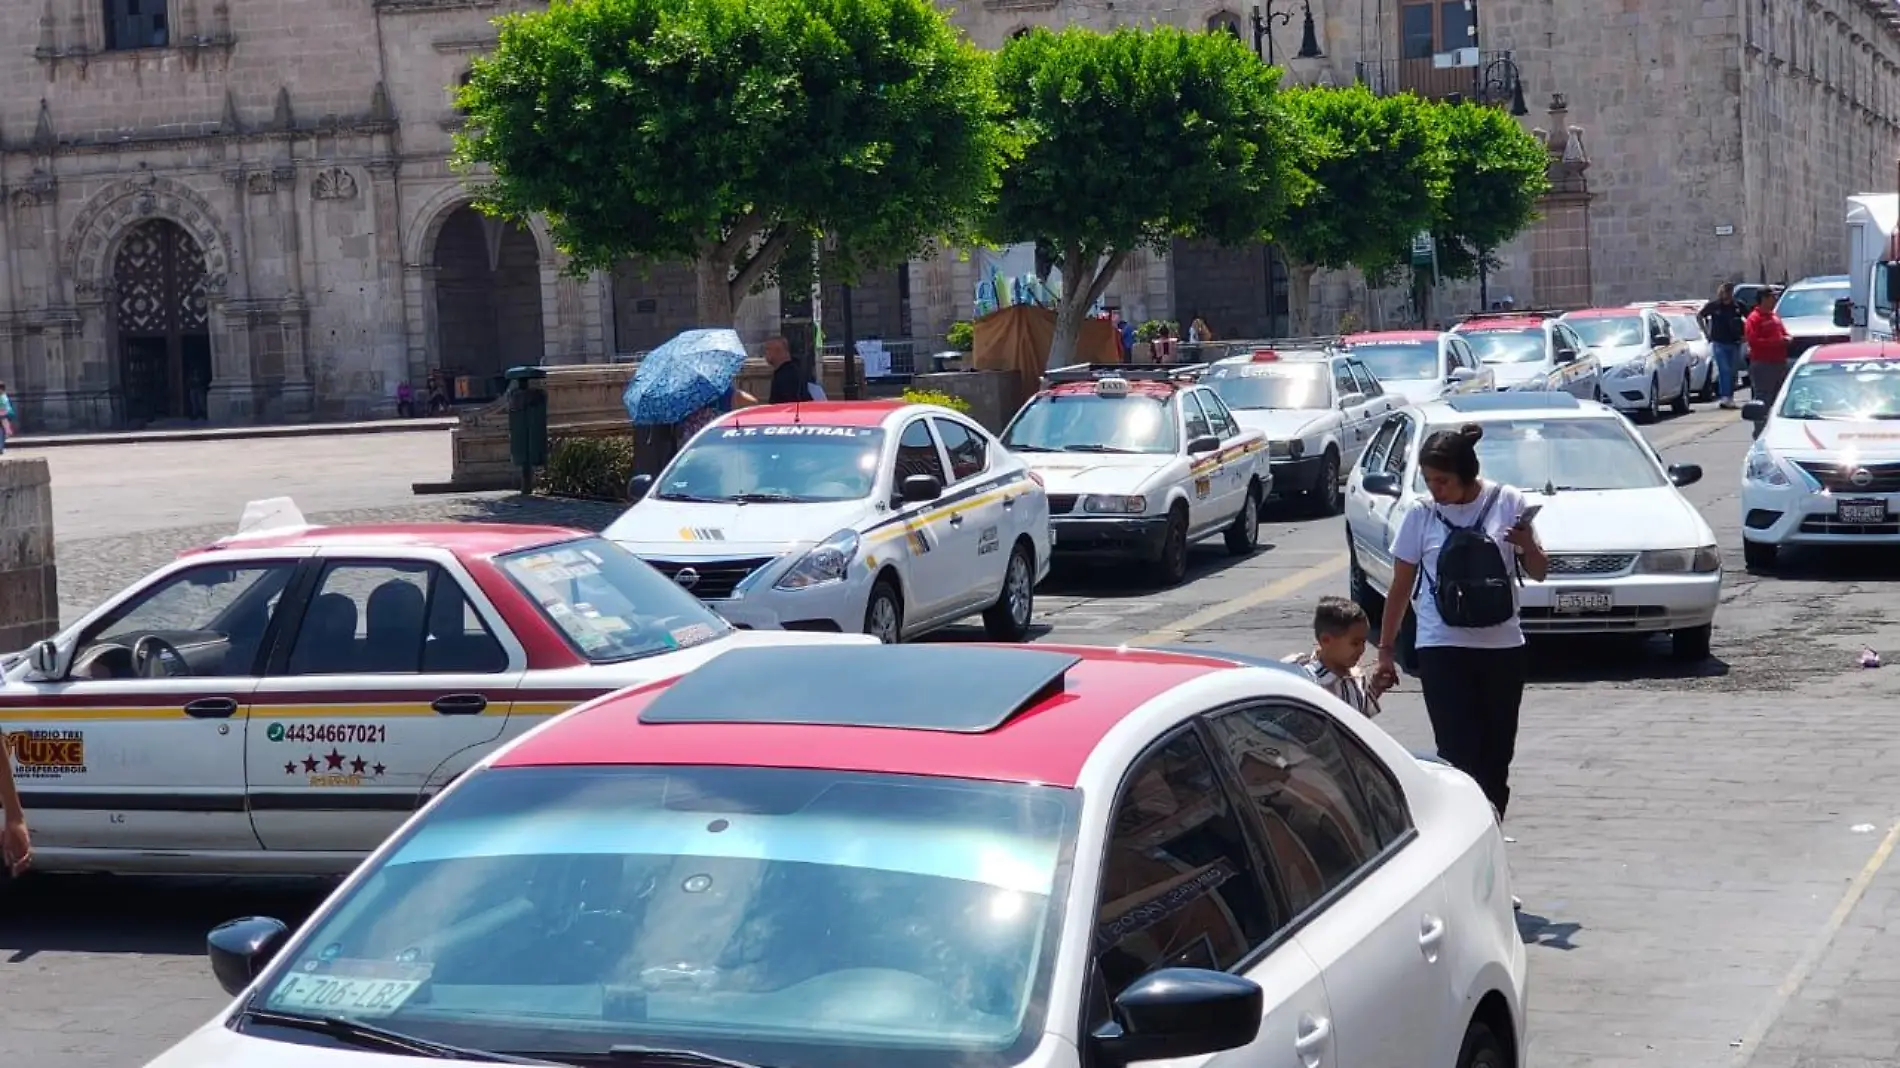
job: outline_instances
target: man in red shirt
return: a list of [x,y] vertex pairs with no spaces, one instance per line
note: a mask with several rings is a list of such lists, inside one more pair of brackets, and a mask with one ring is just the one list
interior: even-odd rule
[[1744,335],[1748,350],[1751,391],[1754,399],[1764,401],[1770,409],[1775,403],[1786,376],[1790,335],[1776,311],[1779,293],[1773,289],[1763,293],[1746,319]]

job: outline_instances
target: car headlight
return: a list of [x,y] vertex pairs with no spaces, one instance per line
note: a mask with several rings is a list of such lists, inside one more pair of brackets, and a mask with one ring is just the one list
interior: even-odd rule
[[1111,514],[1139,514],[1146,511],[1147,504],[1146,497],[1139,495],[1116,495],[1092,494],[1084,497],[1082,507],[1085,512]]
[[776,588],[783,590],[798,590],[843,581],[859,549],[860,539],[857,531],[843,530],[832,535],[808,551],[776,584]]
[[1614,366],[1608,373],[1612,378],[1633,378],[1640,377],[1648,373],[1648,368],[1645,362],[1638,360],[1634,360]]
[[1269,456],[1273,459],[1297,459],[1303,456],[1305,451],[1304,441],[1297,439],[1288,441],[1273,440],[1269,444]]
[[1653,550],[1640,553],[1636,569],[1639,573],[1658,574],[1712,573],[1721,570],[1721,556],[1718,548],[1711,544],[1692,549]]
[[1775,487],[1784,487],[1792,485],[1785,470],[1775,457],[1764,446],[1757,444],[1748,452],[1744,474],[1745,480]]

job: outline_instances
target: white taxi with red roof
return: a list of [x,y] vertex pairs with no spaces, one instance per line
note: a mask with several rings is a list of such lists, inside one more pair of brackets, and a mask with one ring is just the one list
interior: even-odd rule
[[1241,425],[1215,392],[1192,381],[1201,365],[1079,365],[1048,372],[1043,390],[1032,396],[1003,432],[1002,443],[1025,461],[1048,489],[1052,532],[1057,551],[1069,556],[1138,560],[1148,565],[1159,583],[1170,587],[1186,579],[1190,543],[1220,534],[1232,554],[1247,555],[1257,549],[1260,508],[1273,487],[1266,436]]
[[282,499],[252,505],[238,535],[185,555],[109,600],[54,637],[0,663],[0,726],[33,827],[36,871],[346,873],[434,793],[497,745],[571,707],[617,688],[679,674],[730,648],[772,642],[827,642],[816,635],[742,635],[636,558],[594,534],[562,528],[491,524],[312,527]]
[[1742,418],[1765,425],[1745,459],[1741,501],[1745,563],[1754,568],[1772,567],[1781,548],[1794,546],[1889,545],[1900,543],[1900,343],[1875,341],[1825,345],[1808,351],[1795,363],[1772,411],[1760,400],[1743,405]]
[[1561,321],[1585,341],[1601,365],[1600,400],[1643,421],[1656,421],[1665,402],[1679,415],[1690,411],[1693,398],[1693,355],[1687,342],[1678,338],[1668,318],[1654,305],[1595,308],[1566,312]]
[[1368,368],[1386,391],[1403,396],[1413,404],[1429,403],[1451,394],[1491,391],[1496,388],[1496,371],[1480,362],[1468,340],[1450,331],[1381,331],[1352,334],[1342,339],[1342,345]]
[[1482,364],[1493,371],[1497,389],[1566,392],[1585,400],[1598,399],[1599,361],[1576,331],[1558,318],[1561,313],[1552,309],[1470,314],[1452,328],[1454,333],[1466,340]]
[[1526,1057],[1527,954],[1514,918],[1504,841],[1487,800],[1462,772],[1411,753],[1294,668],[1244,658],[1129,649],[917,644],[893,648],[732,651],[680,680],[616,694],[550,724],[483,762],[387,842],[295,933],[272,918],[232,920],[208,936],[212,969],[236,1001],[148,1068],[336,1068],[407,1063],[398,1056],[591,1065],[955,1068],[1078,1068],[1160,1061],[1217,1068],[1396,1065],[1418,1068],[1516,1068]]
[[891,644],[979,614],[990,636],[999,640],[1026,640],[1033,617],[1033,590],[1050,568],[1049,501],[1032,470],[977,423],[949,408],[886,400],[759,405],[724,415],[693,438],[657,477],[633,479],[634,505],[604,531],[741,628],[869,634]]

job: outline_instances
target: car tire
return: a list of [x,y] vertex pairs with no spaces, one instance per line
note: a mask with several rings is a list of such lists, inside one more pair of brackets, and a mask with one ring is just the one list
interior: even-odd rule
[[1488,1024],[1474,1019],[1468,1026],[1457,1062],[1458,1068],[1509,1068],[1511,1060],[1503,1044]]
[[1260,489],[1257,482],[1250,481],[1242,509],[1224,535],[1226,546],[1231,554],[1238,556],[1250,555],[1258,549],[1259,543],[1258,527],[1260,520]]
[[863,633],[876,637],[885,644],[899,644],[902,639],[903,615],[903,599],[895,581],[888,577],[882,577],[875,583],[867,603]]
[[1022,642],[1028,639],[1033,620],[1035,575],[1032,552],[1026,544],[1017,543],[1008,562],[999,599],[982,614],[987,637],[997,642]]
[[1337,451],[1330,447],[1323,458],[1320,474],[1312,488],[1306,491],[1308,510],[1313,517],[1329,517],[1338,513],[1341,497],[1339,484],[1340,470],[1340,460]]
[[1672,412],[1677,415],[1682,415],[1690,413],[1692,409],[1692,372],[1686,369],[1682,381],[1680,394],[1672,403]]
[[1719,373],[1712,356],[1706,367],[1706,375],[1703,386],[1696,399],[1704,403],[1711,403],[1719,400]]
[[1712,623],[1696,627],[1676,630],[1671,633],[1672,651],[1672,659],[1685,663],[1700,663],[1707,660],[1711,656],[1712,633]]
[[1636,413],[1636,421],[1643,424],[1653,424],[1659,420],[1661,412],[1659,392],[1659,379],[1656,375],[1652,377],[1645,407]]
[[1776,565],[1778,554],[1778,547],[1772,544],[1743,540],[1743,553],[1745,566],[1752,570],[1770,570]]
[[1159,553],[1150,565],[1156,584],[1164,588],[1171,588],[1185,581],[1188,569],[1188,517],[1185,507],[1177,505],[1171,510],[1169,521]]

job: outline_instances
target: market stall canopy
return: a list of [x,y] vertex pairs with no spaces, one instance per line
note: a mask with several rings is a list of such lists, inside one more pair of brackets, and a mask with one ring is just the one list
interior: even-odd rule
[[[1018,378],[1016,394],[1008,399],[1012,412],[1035,393],[1048,366],[1056,319],[1054,310],[1026,304],[1007,306],[974,321],[971,366],[977,370],[1000,370],[1014,372]],[[1122,363],[1115,327],[1107,320],[1085,319],[1072,363]]]

